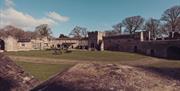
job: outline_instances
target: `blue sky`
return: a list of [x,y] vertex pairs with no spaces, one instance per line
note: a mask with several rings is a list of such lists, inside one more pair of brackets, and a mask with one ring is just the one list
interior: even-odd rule
[[[161,15],[166,9],[171,7],[175,5],[180,5],[180,0],[4,0],[0,0],[0,6],[1,10],[6,11],[4,10],[8,8],[7,2],[9,1],[11,2],[10,7],[13,8],[14,12],[17,11],[17,14],[22,13],[22,15],[31,16],[33,21],[36,24],[38,24],[44,21],[44,20],[52,23],[52,27],[53,35],[57,36],[61,33],[68,34],[76,25],[88,28],[89,31],[93,31],[97,30],[101,31],[113,29],[111,27],[122,20],[126,17],[137,15],[140,15],[146,19],[151,18],[149,17],[157,18],[157,19],[161,17]],[[24,25],[23,28],[28,30],[32,30],[35,28],[24,28],[26,27],[30,24],[32,23],[28,22],[27,25]],[[48,16],[54,12],[53,15],[55,14],[59,16],[57,22],[57,18],[52,17]],[[1,20],[1,24],[2,24],[7,20],[2,18]],[[38,23],[34,21],[37,20],[40,19]],[[36,25],[32,25],[31,27],[35,26]],[[14,20],[18,20],[19,19],[14,19]],[[21,27],[20,25],[19,23],[19,27]]]

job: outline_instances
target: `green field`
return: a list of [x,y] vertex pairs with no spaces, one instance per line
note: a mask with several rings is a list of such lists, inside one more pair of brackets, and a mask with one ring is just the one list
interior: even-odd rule
[[53,55],[53,51],[36,51],[20,52],[9,52],[6,54],[11,55],[18,56],[35,57],[47,58],[60,59],[67,59],[74,60],[91,61],[129,61],[142,59],[147,57],[147,56],[136,54],[131,53],[119,52],[103,51],[104,52],[96,51],[85,51],[75,50],[77,51],[72,51],[72,53],[64,53],[60,55]]
[[104,52],[94,51],[84,51],[76,50],[69,53],[64,53],[60,55],[53,55],[53,51],[37,51],[17,52],[9,52],[5,53],[5,54],[10,56],[16,63],[22,67],[28,72],[33,75],[37,78],[41,80],[45,80],[49,78],[50,76],[54,75],[59,72],[61,72],[66,69],[73,66],[74,64],[79,63],[85,62],[90,63],[94,62],[103,63],[108,63],[123,64],[128,65],[139,66],[152,67],[160,69],[180,69],[180,60],[169,60],[151,57],[133,53],[121,52],[103,51]]
[[46,80],[51,76],[56,74],[57,73],[62,72],[64,70],[69,69],[67,68],[74,66],[71,64],[44,64],[36,63],[22,62],[16,61],[16,65],[17,64],[26,70],[26,72],[28,72],[32,75],[36,77],[36,78],[42,80],[40,81]]

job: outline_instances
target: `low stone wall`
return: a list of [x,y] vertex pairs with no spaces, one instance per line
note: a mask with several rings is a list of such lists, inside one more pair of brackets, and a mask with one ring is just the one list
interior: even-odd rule
[[[169,58],[169,54],[170,54],[168,50],[171,47],[177,47],[177,52],[175,52],[173,53],[173,49],[171,55],[173,56],[174,53],[174,55],[178,55],[178,53],[180,56],[180,53],[178,51],[178,50],[180,51],[180,40],[161,40],[157,41],[159,40],[153,41],[142,41],[131,39],[120,39],[106,38],[108,39],[104,39],[104,49],[107,50],[113,51],[130,52],[134,52],[144,54],[146,55],[160,57],[165,58]],[[172,57],[172,60],[174,58],[179,58],[177,57]]]

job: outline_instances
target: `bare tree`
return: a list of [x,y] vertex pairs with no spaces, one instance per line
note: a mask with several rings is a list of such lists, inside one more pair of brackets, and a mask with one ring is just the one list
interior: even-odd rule
[[158,29],[157,34],[156,36],[160,38],[163,38],[168,37],[168,33],[169,27],[168,26],[164,24],[160,24]]
[[180,19],[180,6],[178,5],[179,6],[174,6],[166,10],[163,14],[161,18],[161,20],[165,21],[166,23],[170,28],[170,30],[168,31],[172,32],[172,36],[171,36],[173,39],[174,35],[175,30],[176,31],[180,31],[178,28],[180,20],[179,17]]
[[87,29],[82,27],[76,26],[70,33],[69,35],[74,37],[77,38],[87,37],[88,34]]
[[85,37],[83,38],[88,37],[88,32],[86,28],[82,28],[81,33],[82,37]]
[[24,38],[27,39],[35,39],[39,36],[38,35],[36,32],[32,31],[27,31],[25,32],[24,33]]
[[149,31],[151,35],[151,38],[155,39],[157,34],[158,32],[159,34],[158,29],[159,31],[160,21],[156,19],[151,18],[145,23],[145,27],[144,27],[146,31]]
[[17,39],[34,39],[38,37],[38,36],[37,32],[31,31],[25,31],[19,28],[9,25],[5,26],[4,28],[0,29],[0,37],[6,37],[11,36]]
[[0,29],[0,38],[3,37],[8,37],[7,33],[2,29]]
[[48,24],[43,24],[38,26],[35,28],[35,32],[39,35],[39,37],[43,38],[41,37],[50,37],[52,33],[51,29]]
[[123,24],[126,28],[126,31],[127,29],[130,34],[134,34],[137,30],[141,29],[144,22],[144,18],[143,18],[140,16],[133,16],[131,17],[127,17],[127,18],[123,20]]
[[122,29],[123,25],[124,24],[120,23],[117,24],[111,27],[113,27],[113,32],[117,34],[121,34],[122,33]]
[[178,31],[180,32],[180,17],[178,17],[178,21],[177,30]]
[[11,36],[17,39],[20,39],[24,37],[24,30],[21,29],[10,25],[7,25],[9,26],[5,26],[1,31],[3,31],[0,33],[4,33],[2,34],[7,36],[5,37],[10,36]]

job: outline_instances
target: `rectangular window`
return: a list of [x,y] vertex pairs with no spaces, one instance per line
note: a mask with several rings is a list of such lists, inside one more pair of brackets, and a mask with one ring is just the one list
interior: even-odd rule
[[25,44],[21,44],[21,46],[25,47]]
[[47,47],[48,47],[48,43],[44,43],[44,46]]

